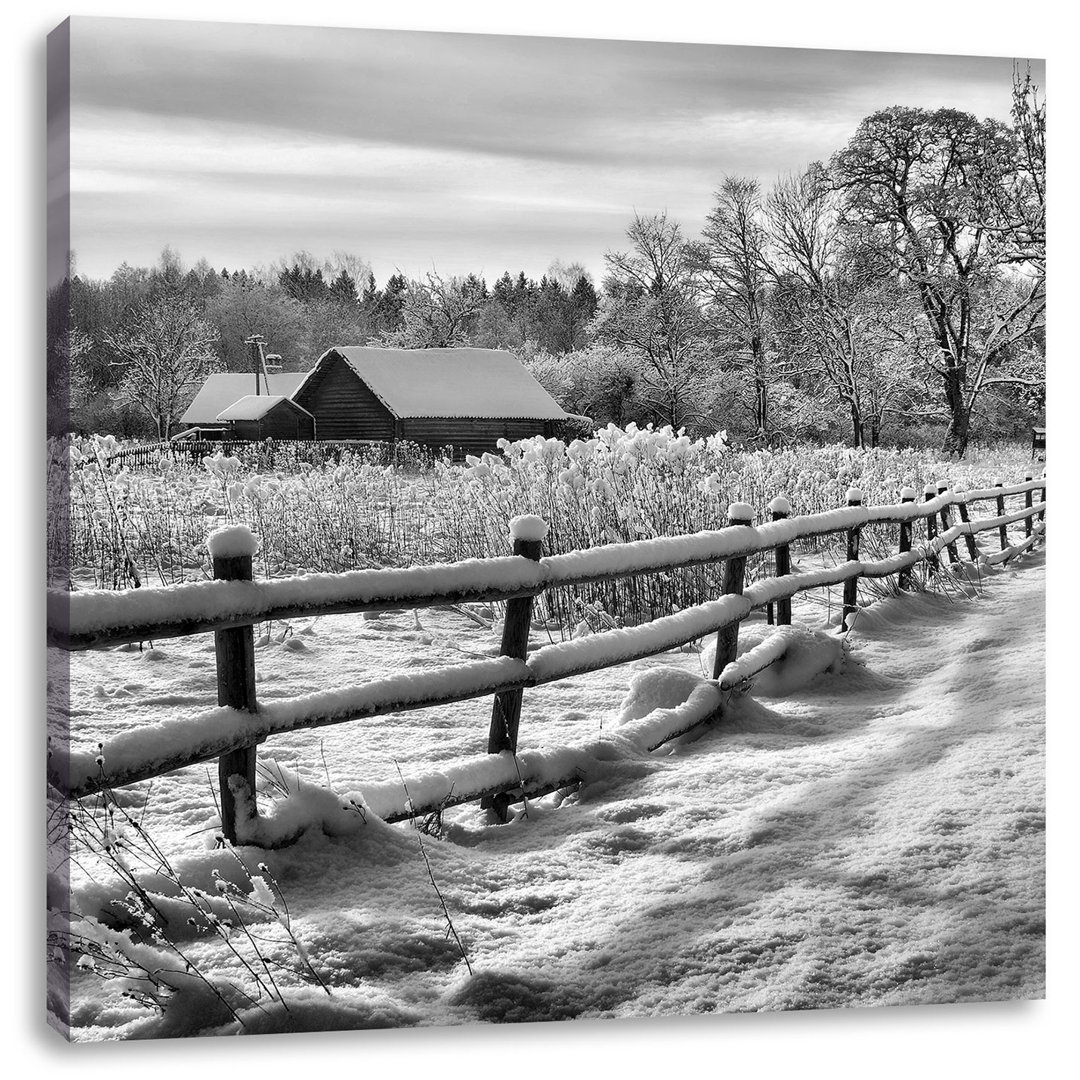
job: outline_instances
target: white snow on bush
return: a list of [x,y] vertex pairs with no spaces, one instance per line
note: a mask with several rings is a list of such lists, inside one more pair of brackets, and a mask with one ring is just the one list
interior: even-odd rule
[[[927,501],[876,507],[850,506],[815,514],[686,535],[615,544],[550,556],[538,562],[513,556],[398,569],[362,570],[336,574],[311,574],[269,581],[249,582],[208,581],[155,589],[66,591],[51,589],[46,597],[49,629],[78,636],[164,633],[178,624],[261,618],[284,611],[292,615],[334,606],[353,611],[375,604],[405,604],[430,598],[433,603],[602,579],[736,557],[793,542],[797,538],[842,531],[871,522],[913,521],[947,510],[959,498],[948,490]],[[211,535],[215,552],[243,553],[256,542],[246,527],[238,526]],[[958,526],[944,541],[1016,521],[1046,509],[1043,501],[1030,509]],[[514,519],[511,527],[519,538],[541,538],[547,526],[538,516],[528,515]],[[966,493],[964,501],[997,496],[998,491]],[[1034,484],[1005,489],[1014,494],[1039,486]]]
[[536,515],[522,515],[512,519],[509,526],[510,540],[541,541],[547,536],[549,529],[548,523]]
[[209,533],[207,537],[207,547],[211,558],[226,558],[246,556],[253,556],[259,551],[259,542],[247,525],[233,525],[219,528]]

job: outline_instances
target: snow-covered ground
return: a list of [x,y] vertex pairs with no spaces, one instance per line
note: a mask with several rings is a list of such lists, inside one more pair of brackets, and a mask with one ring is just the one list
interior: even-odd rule
[[[688,695],[711,665],[697,651],[679,651],[526,690],[519,748],[576,746],[594,761],[579,792],[535,800],[509,826],[494,825],[475,804],[445,811],[439,838],[357,815],[347,835],[329,837],[314,829],[295,846],[270,853],[240,849],[251,874],[265,861],[289,903],[293,929],[332,993],[308,986],[286,990],[287,1015],[278,1006],[243,1010],[248,1031],[659,1015],[1040,997],[1043,993],[1045,566],[1042,548],[985,574],[978,595],[918,594],[879,601],[860,615],[842,650],[802,645],[748,693],[732,697],[720,722],[650,754],[620,736],[621,723]],[[498,636],[457,611],[338,616],[272,626],[257,650],[258,692],[263,703],[398,672],[413,672],[498,654]],[[481,699],[274,737],[260,747],[260,761],[275,764],[305,810],[325,785],[356,800],[485,752],[490,700]],[[206,635],[135,648],[72,655],[72,745],[97,745],[129,727],[215,706],[213,639]],[[195,767],[131,789],[124,797],[185,878],[212,890],[212,869],[251,888],[229,853],[212,850],[216,819],[206,770]],[[163,1026],[142,1010],[102,994],[110,986],[79,970],[73,976],[73,1028],[83,1040],[232,1029],[227,1019],[176,1003]],[[183,949],[205,974],[242,986],[246,977],[212,939],[192,932]],[[88,883],[76,867],[77,902],[90,915],[114,895],[103,878]],[[471,967],[447,930],[440,894]],[[742,631],[749,644],[762,640],[760,620]]]

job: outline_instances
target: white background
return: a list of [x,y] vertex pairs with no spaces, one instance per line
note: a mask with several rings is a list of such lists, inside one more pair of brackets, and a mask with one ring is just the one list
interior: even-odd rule
[[[9,1075],[41,1076],[53,1071],[92,1078],[120,1071],[166,1077],[225,1071],[278,1076],[340,1068],[352,1076],[386,1071],[396,1079],[422,1072],[438,1077],[568,1075],[600,1071],[632,1076],[687,1070],[712,1075],[867,1077],[1051,1077],[1072,1075],[1077,1063],[1077,891],[1076,704],[1070,683],[1076,630],[1071,614],[1068,540],[1077,538],[1075,514],[1059,504],[1079,458],[1067,441],[1076,430],[1078,348],[1072,330],[1076,317],[1076,168],[1078,39],[1062,4],[1002,2],[797,3],[781,0],[727,6],[672,0],[587,6],[582,0],[543,0],[539,3],[415,0],[407,5],[313,0],[298,5],[269,0],[167,0],[153,5],[113,2],[23,3],[5,13],[3,78],[9,154],[4,172],[10,239],[2,263],[5,320],[14,330],[0,359],[4,369],[7,466],[16,489],[3,495],[3,567],[8,583],[6,618],[0,618],[0,668],[4,686],[8,819],[4,922],[4,1044]],[[42,438],[44,434],[44,163],[45,35],[71,14],[294,23],[349,26],[993,55],[1047,57],[1051,155],[1050,438],[1054,460],[1050,595],[1051,679],[1049,741],[1050,820],[1048,1001],[1037,1002],[654,1020],[373,1032],[69,1047],[44,1024],[42,750],[44,678]]]

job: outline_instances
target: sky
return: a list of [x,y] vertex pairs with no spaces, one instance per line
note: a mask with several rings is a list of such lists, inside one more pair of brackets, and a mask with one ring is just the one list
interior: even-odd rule
[[[344,250],[365,259],[381,283],[391,273],[481,274],[492,281],[507,269],[540,277],[554,260],[580,262],[599,280],[605,251],[621,249],[631,217],[665,210],[691,234],[699,232],[724,174],[753,175],[765,183],[840,149],[865,115],[892,104],[952,108],[1008,119],[1013,59],[825,50],[84,17],[73,19],[71,69],[71,241],[79,274],[106,278],[121,262],[150,266],[168,243],[188,265],[205,256],[214,267],[263,267],[300,250],[322,257]],[[1042,84],[1045,66],[1036,60],[1032,74]]]

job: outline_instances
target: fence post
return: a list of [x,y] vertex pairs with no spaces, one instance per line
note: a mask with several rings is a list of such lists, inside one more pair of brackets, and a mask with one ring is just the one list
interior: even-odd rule
[[[517,689],[494,694],[488,740],[488,753],[495,754],[508,750],[516,753],[523,692]],[[532,595],[507,600],[501,643],[501,655],[523,660],[527,657],[534,599]],[[512,520],[511,525],[512,554],[538,562],[542,554],[542,543],[549,527],[538,516],[529,515]],[[501,793],[483,797],[481,808],[493,809],[501,820],[505,821],[510,800]]]
[[[1041,496],[1040,501],[1044,503],[1046,502],[1046,470],[1044,466],[1042,477],[1043,483],[1041,490]],[[1045,520],[1045,508],[1039,511],[1039,520]]]
[[[255,713],[257,709],[255,678],[253,624],[213,632],[215,644],[218,704]],[[212,559],[214,580],[252,581],[252,559],[257,547],[256,540],[246,526],[220,528],[209,535],[207,543]],[[221,806],[222,831],[227,841],[236,843],[237,799],[229,780],[238,776],[246,786],[253,807],[255,794],[256,745],[252,744],[226,752],[219,757],[218,772]]]
[[[1030,537],[1032,530],[1032,518],[1030,514],[1024,520],[1024,529],[1025,537]],[[1032,491],[1030,488],[1024,493],[1025,501],[1025,508],[1030,509],[1033,505],[1033,498]],[[1030,482],[1033,478],[1033,470],[1028,469],[1025,474],[1025,482]]]
[[[1002,523],[999,527],[1000,548],[1003,552],[1008,546],[1007,526]],[[1005,503],[1003,494],[998,494],[996,501],[996,508],[997,516],[1001,517],[1005,515]],[[995,487],[999,488],[1003,488],[1003,482],[1000,478],[995,481]]]
[[[790,546],[787,542],[776,546],[775,551],[775,576],[779,578],[790,574]],[[777,496],[768,505],[774,521],[786,519],[790,516],[791,508],[789,500],[783,496]],[[776,619],[777,625],[791,625],[791,597],[777,600],[776,607]]]
[[[965,541],[971,562],[977,562],[979,557],[979,552],[973,535],[969,532],[965,534]],[[957,506],[960,519],[963,523],[968,524],[970,519],[968,514],[966,501],[962,499],[958,499]]]
[[[951,518],[948,506],[941,508],[940,514],[942,529],[943,533],[948,531],[951,526]],[[946,544],[950,563],[955,564],[960,562],[955,541]],[[940,482],[937,487],[937,494],[940,495],[949,490],[949,484]]]
[[[900,525],[899,552],[902,554],[910,551],[912,546],[912,521],[902,521]],[[898,585],[900,590],[907,590],[911,588],[912,568],[908,566],[901,569],[899,574]],[[916,496],[915,489],[906,485],[900,492],[902,504],[909,504],[914,503]]]
[[[936,537],[936,517],[933,513],[926,515],[927,540],[928,544],[932,543]],[[924,501],[930,502],[936,497],[937,489],[934,484],[928,483],[924,489]],[[940,560],[936,552],[928,555],[928,561],[932,569],[940,569]]]
[[[843,596],[843,612],[841,629],[846,632],[849,628],[849,619],[857,610],[857,597],[858,575],[848,578],[844,583]],[[861,530],[861,526],[853,526],[847,530],[847,562],[857,561],[859,557]],[[862,505],[862,491],[852,486],[847,493],[847,504],[850,507]]]
[[[718,630],[712,678],[718,680],[724,668],[736,659],[738,647],[739,621]],[[722,591],[724,595],[739,594],[743,592],[747,556],[736,556],[726,559],[722,581]],[[728,510],[728,526],[751,526],[753,518],[753,508],[745,503],[732,503]]]

